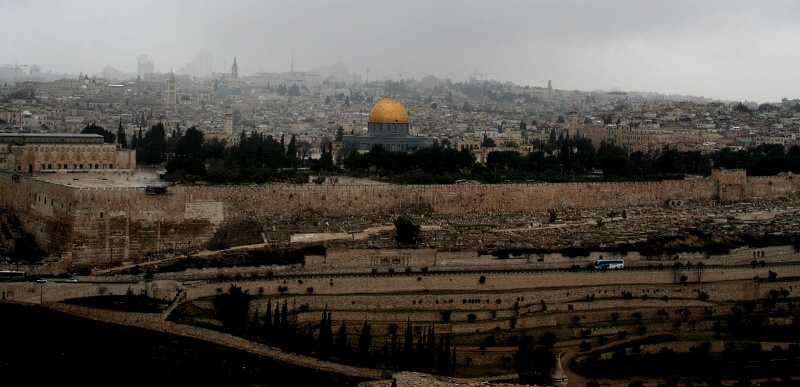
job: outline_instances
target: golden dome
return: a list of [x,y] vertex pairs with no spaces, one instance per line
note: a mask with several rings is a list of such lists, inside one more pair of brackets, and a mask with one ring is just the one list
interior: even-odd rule
[[407,124],[409,123],[407,111],[401,103],[393,98],[387,97],[376,103],[370,112],[368,121],[371,123],[394,123]]

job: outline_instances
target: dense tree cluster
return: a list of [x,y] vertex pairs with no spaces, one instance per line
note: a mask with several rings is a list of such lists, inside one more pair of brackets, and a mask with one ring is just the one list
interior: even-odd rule
[[298,167],[310,167],[315,170],[334,170],[331,143],[326,141],[327,147],[322,150],[322,158],[318,161],[307,160],[311,148],[307,142],[297,142],[293,134],[286,145],[284,136],[278,140],[269,135],[254,133],[249,135],[241,133],[238,146],[228,147],[224,141],[205,141],[202,132],[192,127],[184,133],[177,129],[167,136],[163,124],[158,123],[145,133],[134,136],[133,145],[137,150],[137,164],[156,165],[166,161],[167,179],[173,181],[192,181],[201,180],[213,183],[240,183],[253,182],[260,183],[278,180],[296,180],[300,182],[308,182],[308,175],[297,172]]
[[711,157],[714,162],[714,167],[718,168],[735,169],[746,169],[748,176],[769,176],[784,172],[800,173],[800,146],[792,146],[787,150],[781,145],[771,145],[763,144],[751,150],[732,151],[728,148],[723,149],[718,152],[714,153]]
[[550,332],[545,332],[542,337],[537,340],[532,336],[527,335],[520,338],[518,348],[513,357],[515,363],[515,367],[521,381],[525,383],[532,383],[538,385],[546,385],[550,384],[549,375],[550,371],[554,367],[556,359],[551,350],[555,344],[555,335]]
[[[381,145],[375,145],[365,154],[352,149],[343,151],[338,157],[347,174],[364,177],[375,176],[406,184],[451,184],[461,180],[473,180],[489,183],[535,181],[561,182],[597,179],[601,173],[604,180],[650,180],[681,179],[685,175],[710,175],[712,168],[745,169],[750,176],[766,176],[786,172],[800,173],[800,147],[794,146],[786,150],[782,145],[762,145],[752,149],[735,151],[728,148],[712,154],[704,154],[699,151],[680,151],[667,147],[650,152],[633,152],[614,144],[602,142],[596,148],[588,138],[557,135],[553,131],[547,141],[538,141],[533,144],[533,151],[523,154],[515,150],[498,149],[488,152],[485,164],[477,163],[470,151],[454,149],[447,140],[413,152],[390,151]],[[169,179],[175,181],[190,181],[201,180],[213,183],[238,183],[280,181],[308,182],[308,175],[297,170],[308,168],[314,171],[329,173],[337,170],[330,138],[322,140],[320,160],[309,160],[310,143],[299,141],[292,135],[287,144],[283,135],[278,139],[258,133],[241,134],[238,146],[228,147],[223,141],[204,141],[202,132],[192,127],[184,133],[177,129],[167,136],[162,124],[157,124],[145,133],[133,135],[132,144],[137,150],[137,163],[155,165],[170,157],[166,167]],[[491,149],[497,146],[492,138],[486,137],[482,147]],[[344,134],[340,127],[337,137]]]
[[104,136],[104,143],[108,144],[112,144],[116,142],[117,135],[105,130],[104,128],[93,123],[86,126],[81,132],[81,134],[98,134]]
[[[235,323],[223,319],[223,328],[237,334],[281,348],[287,349],[294,352],[332,359],[345,363],[373,367],[377,365],[407,369],[414,369],[445,374],[452,374],[456,367],[455,348],[451,348],[451,335],[436,335],[433,325],[425,329],[413,326],[409,320],[401,339],[398,324],[389,324],[389,339],[381,347],[373,344],[373,328],[367,320],[359,327],[354,341],[345,321],[341,322],[334,335],[334,326],[331,313],[326,306],[322,312],[319,324],[299,325],[296,318],[297,313],[309,310],[306,304],[297,309],[294,307],[290,308],[286,299],[274,305],[270,298],[263,313],[256,310],[246,332],[241,329],[247,322],[240,310],[238,300],[243,299],[241,290],[232,286],[230,293],[219,293],[215,299],[215,308],[227,311],[225,315],[218,312],[218,318],[235,315]],[[231,324],[237,327],[236,331],[226,328]],[[229,303],[228,307],[216,304],[223,302]]]

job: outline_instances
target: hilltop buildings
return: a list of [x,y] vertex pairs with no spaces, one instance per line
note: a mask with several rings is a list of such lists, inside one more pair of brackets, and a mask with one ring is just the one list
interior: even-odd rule
[[[345,136],[333,148],[368,150],[378,142],[391,150],[412,151],[435,143],[471,151],[480,162],[493,150],[515,151],[524,154],[565,135],[588,138],[597,147],[603,142],[624,147],[628,152],[660,150],[667,145],[672,149],[712,152],[723,148],[740,149],[766,144],[789,146],[797,144],[800,133],[800,101],[787,100],[774,104],[709,103],[685,97],[668,98],[653,94],[596,91],[590,92],[560,90],[552,86],[526,87],[489,81],[454,82],[433,77],[369,83],[345,81],[346,67],[337,77],[307,72],[260,73],[250,76],[239,73],[238,60],[224,72],[197,78],[187,74],[153,73],[153,61],[142,55],[138,63],[145,76],[124,81],[82,75],[50,82],[22,82],[0,88],[0,128],[6,133],[77,133],[92,122],[111,131],[121,125],[129,138],[163,122],[168,136],[178,136],[192,126],[203,132],[206,139],[224,139],[230,147],[244,134],[258,133],[277,137],[294,135],[309,157],[319,157],[321,146],[334,139],[340,126]],[[198,74],[210,72],[211,55],[197,55]]]

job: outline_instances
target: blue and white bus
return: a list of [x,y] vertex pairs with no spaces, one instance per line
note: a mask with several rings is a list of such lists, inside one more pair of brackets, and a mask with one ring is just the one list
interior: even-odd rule
[[624,259],[614,258],[616,259],[602,259],[596,260],[594,266],[596,270],[624,269]]

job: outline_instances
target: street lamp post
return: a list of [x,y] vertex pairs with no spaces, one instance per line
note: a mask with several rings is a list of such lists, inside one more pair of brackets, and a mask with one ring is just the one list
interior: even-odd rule
[[110,248],[109,263],[109,274],[111,274],[111,272],[113,265],[113,248]]

